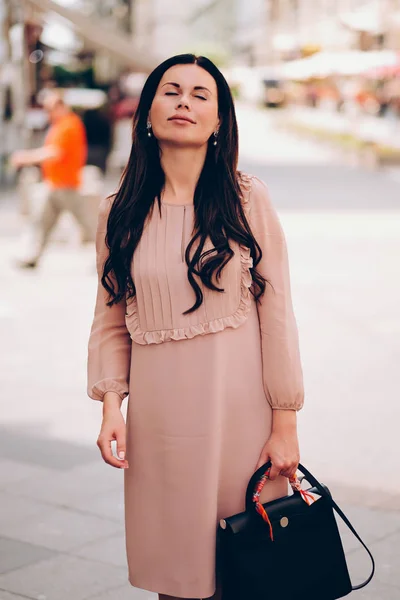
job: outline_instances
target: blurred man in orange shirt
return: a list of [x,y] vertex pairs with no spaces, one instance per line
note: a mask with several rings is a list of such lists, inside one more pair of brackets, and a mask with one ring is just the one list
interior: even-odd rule
[[48,114],[51,125],[46,137],[43,147],[35,149],[16,151],[11,158],[12,165],[18,168],[25,166],[40,164],[44,181],[46,185],[46,198],[33,223],[33,242],[29,257],[25,260],[20,262],[20,267],[35,268],[61,213],[66,210],[72,213],[82,228],[85,241],[94,241],[94,225],[83,199],[79,192],[79,187],[81,183],[81,173],[86,161],[87,151],[87,145],[85,129],[81,119],[68,108],[58,92],[52,91],[45,98],[43,105]]

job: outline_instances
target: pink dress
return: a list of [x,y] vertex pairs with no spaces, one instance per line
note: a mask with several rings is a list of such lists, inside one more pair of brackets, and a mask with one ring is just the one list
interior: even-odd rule
[[[213,292],[203,287],[204,301],[197,311],[189,315],[181,314],[194,303],[194,293],[188,281],[184,252],[193,233],[194,206],[162,204],[161,214],[156,206],[146,225],[132,265],[137,296],[110,308],[105,306],[107,295],[100,283],[89,344],[88,391],[90,398],[102,400],[105,391],[114,390],[123,398],[129,394],[127,429],[127,458],[131,467],[125,472],[126,541],[130,583],[134,586],[158,593],[187,598],[208,598],[215,592],[215,552],[216,530],[219,519],[243,510],[247,483],[254,471],[261,451],[270,434],[273,409],[299,410],[303,404],[303,388],[297,329],[292,307],[285,238],[264,184],[254,176],[243,176],[244,205],[249,223],[264,255],[258,269],[270,282],[261,303],[257,306],[250,292],[252,260],[248,249],[231,243],[235,255],[224,270],[220,284],[225,293]],[[108,200],[100,211],[97,241],[98,268],[101,272],[107,252],[104,240],[109,206]],[[263,501],[287,494],[287,480],[281,477],[265,486]]]

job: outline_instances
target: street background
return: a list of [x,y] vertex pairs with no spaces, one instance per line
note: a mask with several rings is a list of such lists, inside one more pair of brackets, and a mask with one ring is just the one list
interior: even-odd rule
[[[353,595],[363,600],[400,600],[400,485],[398,477],[400,404],[399,397],[400,319],[400,171],[396,159],[396,101],[392,103],[390,116],[359,111],[355,120],[322,102],[320,107],[285,101],[282,106],[271,106],[250,89],[254,71],[246,70],[236,104],[240,130],[240,168],[265,180],[285,230],[289,251],[293,297],[299,329],[306,391],[305,407],[299,414],[301,461],[328,486],[374,554],[378,569],[372,584]],[[101,405],[86,397],[86,352],[97,284],[94,244],[81,245],[78,228],[68,215],[64,215],[38,268],[21,272],[16,265],[30,211],[30,192],[37,183],[24,188],[4,160],[0,190],[0,328],[2,344],[0,378],[0,600],[155,600],[155,594],[132,588],[127,582],[123,522],[122,473],[102,463],[96,444],[101,418]],[[94,196],[101,198],[114,190],[130,146],[130,118],[125,113],[134,110],[135,93],[118,99],[114,129],[109,166]],[[22,121],[18,115],[2,123],[12,146],[33,145],[42,131],[29,125],[40,109],[26,108]],[[367,557],[356,541],[343,531],[353,583],[363,580],[370,570]],[[353,28],[353,32],[376,41],[383,33]],[[316,85],[314,77],[296,74],[297,85]],[[275,48],[252,48],[261,63]],[[297,56],[284,61],[286,70],[300,69]],[[169,38],[161,26],[154,34],[158,43]],[[244,24],[239,31],[242,41],[246,33]],[[323,90],[324,76],[316,83]],[[119,47],[119,61],[126,49]],[[390,29],[390,44],[396,38]],[[27,206],[20,200],[28,196]]]

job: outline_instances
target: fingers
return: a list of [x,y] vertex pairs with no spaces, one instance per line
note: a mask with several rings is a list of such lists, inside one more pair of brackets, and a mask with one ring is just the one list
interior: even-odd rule
[[275,481],[278,476],[282,476],[288,478],[290,478],[295,475],[298,467],[298,463],[282,463],[276,462],[272,463],[271,472],[269,477],[271,481]]
[[[122,468],[124,469],[129,467],[128,462],[125,458],[126,452],[126,425],[120,409],[116,410],[111,410],[109,406],[104,412],[102,425],[97,442],[99,448],[103,459],[106,463],[116,468]],[[117,445],[117,456],[113,455],[112,444],[115,440]]]
[[295,475],[299,465],[300,457],[298,450],[298,443],[290,443],[275,437],[275,439],[271,436],[263,448],[256,466],[256,470],[269,461],[271,462],[271,466],[269,478],[272,481],[276,480],[279,476],[283,476],[287,478],[291,478]]
[[261,451],[260,457],[256,466],[256,470],[258,469],[267,463],[267,462],[272,461],[272,460],[270,456],[269,451],[267,448],[263,448],[262,453]]
[[272,463],[271,469],[270,472],[269,479],[272,481],[276,480],[276,479],[280,474],[281,470],[277,465],[276,463]]
[[[100,435],[97,441],[97,444],[100,450],[103,460],[108,464],[116,468],[128,468],[128,463],[126,460],[122,460],[114,456],[112,452],[111,443],[112,440],[107,436]],[[124,450],[120,450],[120,452],[125,452]]]
[[117,432],[116,434],[117,448],[117,455],[121,462],[122,460],[122,468],[128,468],[128,462],[125,458],[126,452],[126,435],[125,430],[122,432]]
[[256,466],[255,470],[257,470],[271,459],[271,469],[269,479],[273,481],[280,475],[289,478],[295,475],[298,467],[298,462],[294,463],[294,462],[289,463],[285,462],[273,461],[269,456],[262,453]]
[[294,466],[293,466],[290,468],[281,470],[280,474],[283,476],[288,478],[289,479],[295,476],[297,471],[298,465]]

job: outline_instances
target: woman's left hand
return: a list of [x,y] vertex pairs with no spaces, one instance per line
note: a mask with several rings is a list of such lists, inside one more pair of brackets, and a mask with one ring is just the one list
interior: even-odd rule
[[295,474],[300,460],[298,439],[296,431],[287,431],[273,431],[270,437],[263,448],[257,465],[256,470],[268,461],[272,464],[269,478],[272,482],[280,475],[289,478]]

